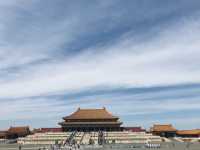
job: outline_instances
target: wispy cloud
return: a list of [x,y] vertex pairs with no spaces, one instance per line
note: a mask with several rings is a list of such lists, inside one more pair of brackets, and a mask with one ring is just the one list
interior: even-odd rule
[[[3,108],[0,114],[2,121],[8,119],[40,119],[48,116],[56,120],[60,117],[72,111],[80,105],[83,107],[101,107],[103,104],[113,111],[122,116],[128,124],[130,118],[123,117],[124,115],[135,117],[136,114],[144,117],[148,114],[162,116],[162,113],[173,112],[198,110],[200,106],[198,98],[199,87],[189,87],[184,89],[172,88],[169,90],[160,91],[158,88],[181,85],[179,86],[198,84],[200,80],[198,67],[200,63],[199,59],[200,53],[199,49],[200,45],[199,30],[200,18],[198,9],[200,6],[199,2],[178,1],[179,6],[175,5],[173,1],[162,5],[160,2],[133,2],[129,1],[127,5],[121,1],[106,1],[86,3],[79,3],[73,2],[69,4],[64,1],[55,2],[27,1],[16,1],[0,2],[0,45],[0,102]],[[145,90],[145,88],[153,89],[159,87],[153,92],[147,92],[135,94],[128,93],[118,94],[124,90],[130,88],[133,93],[137,91],[135,88],[139,88],[139,92]],[[105,91],[98,94],[91,94],[96,91]],[[113,93],[114,89],[120,89]],[[136,8],[141,5],[141,9]],[[74,98],[69,96],[74,94]]]
[[[0,91],[1,97],[13,97],[35,96],[43,94],[47,94],[56,92],[65,91],[81,90],[92,87],[101,86],[145,86],[186,83],[199,82],[199,70],[197,69],[199,62],[198,57],[200,53],[198,49],[199,45],[198,34],[199,36],[197,20],[194,21],[186,22],[181,28],[179,24],[169,28],[154,39],[144,41],[140,44],[135,43],[130,36],[122,39],[113,45],[98,47],[96,49],[101,49],[105,52],[93,52],[89,49],[84,53],[66,60],[55,61],[51,62],[45,62],[41,64],[32,65],[18,73],[18,77],[15,77],[15,80],[10,82],[8,81],[1,83]],[[10,91],[12,91],[12,96],[11,96]]]

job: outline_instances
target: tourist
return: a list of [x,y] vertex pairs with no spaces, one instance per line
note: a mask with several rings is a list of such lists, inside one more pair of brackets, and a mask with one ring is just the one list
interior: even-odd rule
[[19,146],[19,150],[21,150],[22,146],[20,144]]

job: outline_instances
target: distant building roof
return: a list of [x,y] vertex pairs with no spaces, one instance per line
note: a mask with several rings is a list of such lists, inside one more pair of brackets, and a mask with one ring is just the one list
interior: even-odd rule
[[195,129],[191,130],[180,130],[176,132],[178,135],[200,135],[200,129]]
[[173,132],[171,131],[177,131],[171,124],[167,124],[161,125],[155,124],[157,125],[154,125],[151,129],[152,132],[171,132],[169,131]]
[[78,110],[70,115],[63,118],[64,120],[71,119],[116,119],[119,117],[114,116],[109,112],[105,109],[107,108],[99,109],[82,109],[78,108]]
[[31,132],[36,133],[40,133],[53,132],[62,132],[63,131],[62,128],[40,128],[36,129],[32,129],[34,130]]
[[39,131],[43,133],[48,132],[62,132],[62,128],[40,128]]
[[0,131],[0,140],[2,138],[6,138],[8,134],[8,132],[6,131]]
[[9,134],[25,134],[30,133],[30,130],[28,126],[24,126],[20,127],[10,127],[8,131]]
[[137,126],[138,127],[124,127],[122,128],[126,131],[139,132],[145,132],[146,130],[141,127]]

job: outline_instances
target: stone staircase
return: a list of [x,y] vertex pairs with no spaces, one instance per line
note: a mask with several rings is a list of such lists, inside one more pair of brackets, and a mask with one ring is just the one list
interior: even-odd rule
[[103,145],[105,141],[104,132],[103,131],[99,131],[98,136],[98,143],[99,145]]
[[74,137],[76,136],[77,132],[76,131],[72,133],[68,139],[69,144],[73,144]]
[[89,143],[89,142],[91,135],[89,132],[86,132],[86,134],[85,132],[81,141],[81,144],[85,144],[88,145]]

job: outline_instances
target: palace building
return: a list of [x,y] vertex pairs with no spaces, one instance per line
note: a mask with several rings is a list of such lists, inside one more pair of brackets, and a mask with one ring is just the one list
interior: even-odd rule
[[30,134],[31,134],[31,132],[28,126],[23,126],[21,127],[10,127],[8,130],[4,131],[0,131],[0,139],[15,139],[19,137],[24,137]]
[[78,108],[75,112],[68,116],[64,117],[63,118],[64,121],[58,124],[62,126],[63,131],[121,131],[122,129],[121,124],[123,123],[119,121],[119,117],[115,116],[114,116],[104,108],[100,109],[82,109]]
[[150,130],[151,133],[152,131],[152,134],[157,135],[163,137],[168,137],[166,138],[171,137],[175,137],[176,136],[176,132],[177,130],[170,124],[166,124],[162,125],[156,124],[157,125],[153,125],[153,126]]
[[183,137],[190,138],[188,137],[193,138],[199,138],[200,136],[200,129],[194,129],[192,130],[180,130],[176,132],[177,136],[181,137],[185,138]]

